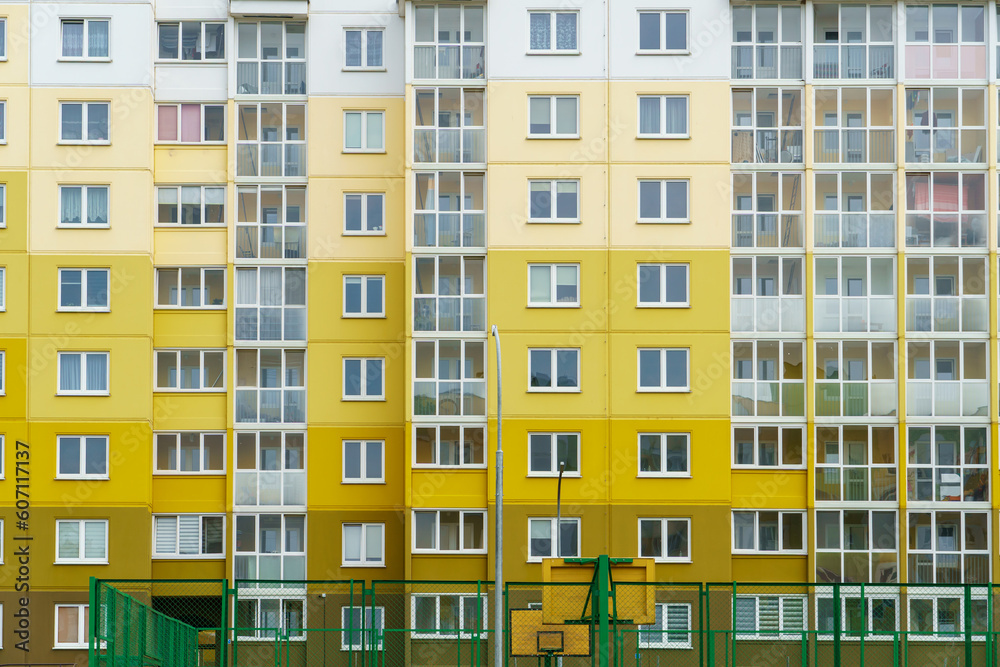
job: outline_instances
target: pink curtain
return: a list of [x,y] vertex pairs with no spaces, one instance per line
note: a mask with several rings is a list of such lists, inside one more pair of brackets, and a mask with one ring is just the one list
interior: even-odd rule
[[201,105],[197,104],[185,104],[181,106],[181,141],[187,143],[196,143],[201,141]]
[[158,141],[177,141],[177,105],[160,105],[157,110],[158,116]]

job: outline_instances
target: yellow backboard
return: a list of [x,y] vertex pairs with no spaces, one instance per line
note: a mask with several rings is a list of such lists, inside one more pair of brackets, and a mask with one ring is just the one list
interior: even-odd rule
[[[547,583],[558,583],[567,585],[547,586],[543,587],[543,619],[546,624],[556,624],[575,621],[591,615],[592,595],[588,596],[594,576],[594,563],[568,563],[563,559],[543,559],[543,581]],[[655,624],[655,586],[629,586],[621,588],[614,607],[609,601],[609,615],[617,610],[618,623],[625,621],[637,625]],[[651,559],[635,559],[628,563],[610,563],[609,591],[613,582],[642,584],[655,581],[655,562]]]
[[[544,624],[542,609],[512,609],[510,627],[511,657],[532,657],[546,655],[587,657],[591,652],[591,629],[589,625]],[[554,649],[561,646],[561,650],[544,651],[546,648]]]

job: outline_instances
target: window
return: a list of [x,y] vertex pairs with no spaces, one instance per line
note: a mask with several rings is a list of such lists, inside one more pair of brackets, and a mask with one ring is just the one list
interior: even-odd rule
[[382,650],[385,625],[385,607],[362,607],[346,606],[342,608],[341,634],[341,651]]
[[733,173],[733,211],[732,215],[733,235],[732,248],[804,248],[804,220],[802,186],[802,173],[752,172],[751,173]]
[[[256,639],[274,642],[275,635],[282,635],[300,642],[306,638],[303,632],[306,603],[305,598],[280,599],[273,597],[255,598],[241,595],[236,604],[236,612],[235,625],[238,630],[238,639]],[[274,595],[273,588],[261,592],[265,594],[270,590],[270,596]]]
[[105,144],[109,143],[109,102],[60,102],[60,143],[84,143]]
[[[5,377],[6,373],[6,350],[0,350],[0,396],[5,395],[6,383]],[[2,473],[2,468],[0,468],[0,473]]]
[[0,183],[0,228],[6,228],[6,214],[7,210],[6,193],[6,183]]
[[817,257],[815,261],[814,286],[816,297],[814,301],[814,327],[816,332],[896,332],[895,261],[893,257],[844,256],[840,257]]
[[59,311],[109,311],[109,269],[60,269],[58,271],[59,281]]
[[528,222],[545,223],[575,223],[580,221],[580,180],[529,180],[529,207]]
[[239,186],[237,190],[236,259],[297,259],[306,257],[306,188],[289,186]]
[[415,93],[414,163],[485,163],[486,143],[485,118],[485,93],[484,89],[454,88],[416,88]]
[[109,19],[84,19],[61,19],[62,41],[61,59],[102,60],[109,59]]
[[477,426],[443,425],[415,426],[414,447],[414,468],[435,467],[485,467],[485,432],[483,427]]
[[638,278],[637,307],[686,307],[690,306],[689,287],[689,264],[637,264]]
[[578,36],[579,11],[529,11],[529,53],[579,53]]
[[906,79],[986,79],[986,14],[983,5],[952,4],[906,5]]
[[815,499],[819,502],[827,501],[870,502],[893,502],[897,501],[896,462],[896,429],[892,426],[847,425],[843,426],[824,425],[816,427]]
[[236,349],[236,362],[235,421],[240,424],[259,423],[304,423],[306,407],[305,400],[305,350],[259,349]]
[[927,342],[909,342],[907,348],[906,415],[915,417],[944,416],[983,417],[989,414],[990,407],[987,342],[944,340],[934,340]]
[[302,104],[286,104],[272,102],[259,104],[239,104],[237,111],[238,132],[237,137],[237,175],[245,177],[306,177],[306,106]]
[[639,348],[637,352],[638,358],[638,391],[667,392],[684,392],[689,391],[689,349],[683,348],[672,348],[649,349]]
[[802,258],[772,256],[734,257],[732,259],[732,278],[731,327],[734,332],[805,332],[805,300],[803,294],[804,275]]
[[690,433],[638,433],[638,477],[661,477],[690,476]]
[[161,22],[157,23],[158,35],[158,59],[176,61],[216,61],[225,62],[226,58],[225,42],[226,24],[222,22],[181,21],[183,22]]
[[6,144],[6,101],[0,101],[0,144]]
[[343,395],[342,400],[385,400],[384,376],[385,372],[385,358],[344,358],[343,365]]
[[806,553],[805,534],[806,513],[801,511],[734,510],[732,514],[733,528],[733,553]]
[[688,52],[688,13],[684,11],[639,11],[638,15],[639,27],[639,47],[638,52],[642,54],[683,53]]
[[933,332],[977,332],[986,333],[988,329],[988,304],[987,290],[988,274],[986,257],[962,257],[940,255],[928,257],[906,257],[906,331]]
[[528,518],[528,533],[529,547],[528,562],[539,562],[545,558],[572,558],[579,557],[581,553],[581,535],[579,518],[560,518],[559,552],[556,556],[556,541],[555,536],[556,518]]
[[[4,525],[2,520],[0,520],[0,544],[5,544],[3,541],[3,536],[4,538],[3,531]],[[2,621],[0,621],[0,632],[2,632]],[[0,564],[3,564],[3,559],[0,555]],[[0,606],[0,614],[2,614],[2,606]],[[2,640],[0,640],[0,648],[2,648]]]
[[287,22],[267,20],[259,22],[240,22],[236,23],[237,57],[237,95],[306,95],[306,26],[304,22]]
[[690,519],[684,518],[640,518],[638,522],[639,544],[639,558],[652,558],[659,562],[690,562]]
[[987,242],[987,196],[985,174],[972,172],[938,172],[929,173],[908,173],[906,179],[906,214],[905,241],[907,247],[942,248],[979,248],[985,250]]
[[[235,524],[234,537],[235,542],[234,579],[246,579],[301,581],[305,579],[305,516],[301,514],[262,514],[238,515],[234,517]],[[239,624],[243,627],[256,627],[252,625]]]
[[414,257],[414,331],[486,331],[485,268],[485,257],[447,255],[435,257]]
[[731,159],[734,164],[799,164],[803,162],[803,90],[799,88],[755,88],[751,89],[733,89],[732,94],[732,126]]
[[6,32],[7,23],[6,18],[0,18],[0,60],[7,60],[6,43],[7,30]]
[[981,584],[990,582],[990,516],[988,511],[909,511],[908,516],[908,582],[915,583]]
[[344,282],[344,317],[385,317],[384,285],[385,275],[371,276],[346,275],[342,278]]
[[59,395],[107,395],[109,391],[109,352],[58,352]]
[[687,603],[655,603],[655,623],[651,625],[640,625],[638,635],[638,648],[643,649],[692,649],[691,636],[691,605]]
[[[899,596],[884,589],[881,593],[877,587],[865,588],[858,586],[844,586],[840,588],[841,611],[841,631],[852,638],[864,636],[866,640],[877,640],[890,641],[893,634],[899,631]],[[823,640],[832,639],[835,622],[835,609],[833,597],[828,593],[821,593],[816,596],[816,614],[817,630],[824,635]]]
[[485,344],[482,340],[418,340],[414,342],[415,352],[414,357],[413,412],[415,417],[474,416],[484,416],[486,412],[485,357]]
[[384,111],[344,111],[344,152],[385,152]]
[[785,467],[800,468],[804,467],[804,446],[805,440],[804,427],[800,426],[748,425],[738,425],[733,428],[733,467]]
[[107,551],[108,547],[107,535],[108,525],[108,520],[56,520],[56,540],[57,544],[56,563],[107,563],[108,559]]
[[837,173],[817,173],[815,181],[815,195],[814,234],[817,246],[824,248],[878,248],[893,249],[896,245],[896,181],[894,173],[885,173],[858,171],[846,171]]
[[[908,620],[910,633],[913,639],[924,641],[933,640],[950,642],[963,641],[966,613],[964,595],[948,595],[948,590],[923,589],[927,592],[920,594],[916,588],[916,593],[911,591],[907,597],[909,608]],[[990,626],[991,605],[985,595],[977,591],[972,594],[968,613],[973,640],[982,641]]]
[[895,90],[888,88],[836,88],[817,90],[815,96],[815,124],[814,161],[818,163],[895,163]]
[[463,248],[485,248],[485,173],[449,172],[420,172],[415,174],[416,185],[414,223],[414,247]]
[[354,70],[384,70],[383,56],[384,28],[347,28],[344,33],[345,41],[345,69]]
[[733,627],[736,637],[743,639],[759,639],[773,641],[777,639],[801,640],[802,632],[807,630],[806,616],[807,600],[806,596],[736,596],[733,600]]
[[343,483],[383,483],[385,479],[384,465],[385,453],[385,442],[381,440],[362,441],[354,440],[344,440],[342,444],[343,450]]
[[254,268],[236,268],[235,340],[240,341],[305,341],[307,328],[306,293],[306,268],[269,266]]
[[178,268],[156,268],[157,308],[208,309],[226,309],[226,291],[225,268],[180,267]]
[[348,235],[385,235],[385,193],[344,193],[344,233]]
[[234,485],[234,505],[267,507],[282,506],[305,506],[307,483],[305,472],[305,434],[301,432],[252,431],[254,432],[236,432],[236,447]]
[[580,349],[529,349],[529,391],[580,391]]
[[226,456],[225,449],[225,433],[197,432],[181,432],[177,433],[155,433],[154,438],[154,474],[224,474]]
[[689,96],[639,96],[638,101],[639,120],[638,125],[638,138],[689,138],[688,124]]
[[683,223],[690,222],[689,203],[689,180],[638,180],[638,223]]
[[990,478],[988,466],[990,442],[988,429],[984,427],[950,425],[908,426],[908,455],[907,478],[908,497],[909,501],[932,502],[987,502],[990,498]]
[[528,264],[528,307],[580,307],[580,264]]
[[985,89],[981,88],[907,88],[905,92],[906,105],[905,162],[910,163],[975,163],[982,164],[986,162],[987,115]]
[[430,5],[414,7],[414,34],[413,79],[483,79],[485,75],[485,10],[484,6]]
[[844,4],[825,4],[814,11],[814,78],[819,79],[894,79],[894,29],[896,18],[891,4],[865,5]]
[[803,79],[803,12],[800,6],[757,5],[753,6],[733,6],[731,16],[733,29],[732,42],[732,79]]
[[109,447],[109,436],[57,436],[57,479],[108,479],[109,475],[108,455]]
[[486,517],[486,510],[414,510],[413,515],[413,553],[429,552],[486,553],[485,531]]
[[60,210],[59,227],[109,227],[109,186],[103,185],[61,185],[59,189]]
[[462,638],[481,638],[488,631],[487,612],[487,596],[483,594],[477,596],[461,595],[412,594],[411,599],[411,616],[413,628],[411,639],[422,639],[453,638],[457,635]]
[[226,186],[190,185],[192,186],[156,186],[157,210],[156,225],[226,225],[225,208]]
[[817,510],[815,514],[816,556],[816,581],[839,581],[843,583],[866,583],[870,582],[893,583],[898,582],[896,512],[892,510],[879,511],[875,510],[853,509],[849,510]]
[[342,567],[381,567],[385,565],[385,548],[384,541],[385,525],[380,523],[363,524],[346,523],[342,525],[343,539]]
[[216,392],[225,391],[225,380],[226,350],[197,350],[185,349],[183,350],[156,350],[156,391],[201,391]]
[[561,465],[564,466],[564,473],[569,476],[580,477],[580,433],[528,433],[528,476],[532,477],[537,476],[554,477],[559,475]]
[[152,558],[173,558],[224,557],[224,516],[188,514],[153,516],[153,549]]
[[[0,433],[0,480],[4,480],[4,462],[3,464],[5,453],[5,435]],[[0,532],[0,544],[2,544],[2,532]],[[2,531],[2,522],[0,522],[0,531]],[[2,563],[2,556],[0,556],[0,563]]]
[[55,649],[87,649],[89,633],[89,604],[56,604],[55,609]]
[[897,356],[894,342],[843,341],[839,342],[817,342],[815,361],[815,416],[841,416],[848,417],[871,416],[894,416],[897,410],[896,374]]
[[579,103],[580,99],[578,95],[565,95],[563,96],[529,96],[529,123],[528,136],[535,138],[579,138]]

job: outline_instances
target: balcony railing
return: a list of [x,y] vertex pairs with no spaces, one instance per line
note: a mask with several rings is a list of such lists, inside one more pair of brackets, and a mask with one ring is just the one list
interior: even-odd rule
[[290,388],[288,389],[235,389],[235,421],[239,423],[305,423],[305,388]]
[[893,129],[816,129],[815,134],[815,163],[892,163],[896,162],[894,138],[895,134]]
[[421,129],[417,128],[414,137],[414,161],[418,163],[485,163],[486,135],[484,128],[463,129],[459,128],[449,129]]
[[260,471],[236,471],[234,477],[234,504],[254,506],[306,505],[306,479],[304,470],[262,470]]
[[732,79],[788,79],[801,80],[803,70],[802,45],[751,45],[733,45],[732,50]]
[[773,129],[760,129],[756,130],[733,130],[732,135],[732,161],[737,164],[748,163],[762,164],[775,163],[801,163],[803,159],[803,131],[798,129],[783,130]]
[[414,246],[419,247],[477,248],[485,246],[485,214],[481,213],[415,213],[414,218]]
[[906,384],[907,402],[907,416],[970,416],[989,417],[989,383],[985,380],[937,381],[909,379]]
[[732,416],[805,416],[804,383],[800,381],[786,382],[747,382],[733,381],[732,386]]
[[414,79],[453,79],[476,80],[485,78],[485,47],[481,45],[416,45],[414,49]]
[[235,340],[240,341],[301,341],[306,339],[306,315],[307,311],[305,306],[287,306],[283,307],[236,307],[235,312]]
[[814,300],[815,307],[814,314],[816,331],[826,333],[847,332],[893,333],[896,329],[896,317],[895,298],[891,296],[859,297],[826,297],[816,296]]
[[824,382],[816,381],[815,388],[816,416],[843,416],[848,417],[877,416],[894,416],[896,412],[896,386],[894,381],[848,382]]
[[814,77],[818,79],[894,79],[894,45],[815,45],[814,50]]
[[473,332],[485,332],[486,320],[486,302],[483,296],[448,298],[440,297],[414,298],[414,330],[423,332],[442,331],[454,332],[458,331]]
[[864,213],[823,213],[817,212],[814,216],[814,241],[815,247],[872,248],[895,248],[895,214],[891,213],[868,214]]
[[803,232],[803,216],[794,214],[788,215],[780,215],[776,213],[741,214],[732,215],[733,225],[733,247],[744,248],[802,248],[804,243]]
[[986,296],[950,297],[908,296],[906,300],[906,330],[914,332],[975,332],[984,333],[988,331],[989,302]]
[[733,332],[805,332],[805,298],[798,296],[784,296],[782,297],[733,297],[731,307],[731,327]]

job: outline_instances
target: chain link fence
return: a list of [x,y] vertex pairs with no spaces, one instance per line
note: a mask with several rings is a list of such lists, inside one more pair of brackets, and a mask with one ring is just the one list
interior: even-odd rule
[[[550,658],[552,667],[589,667],[606,664],[616,667],[813,667],[836,665],[855,667],[1000,667],[997,626],[998,591],[991,585],[931,584],[647,583],[613,582],[608,592],[609,620],[604,624],[594,617],[596,587],[589,583],[535,583],[508,583],[504,590],[504,667],[537,667]],[[92,580],[89,618],[91,667],[451,667],[486,667],[494,663],[494,590],[491,582],[415,581],[266,581],[236,580],[114,581]]]

